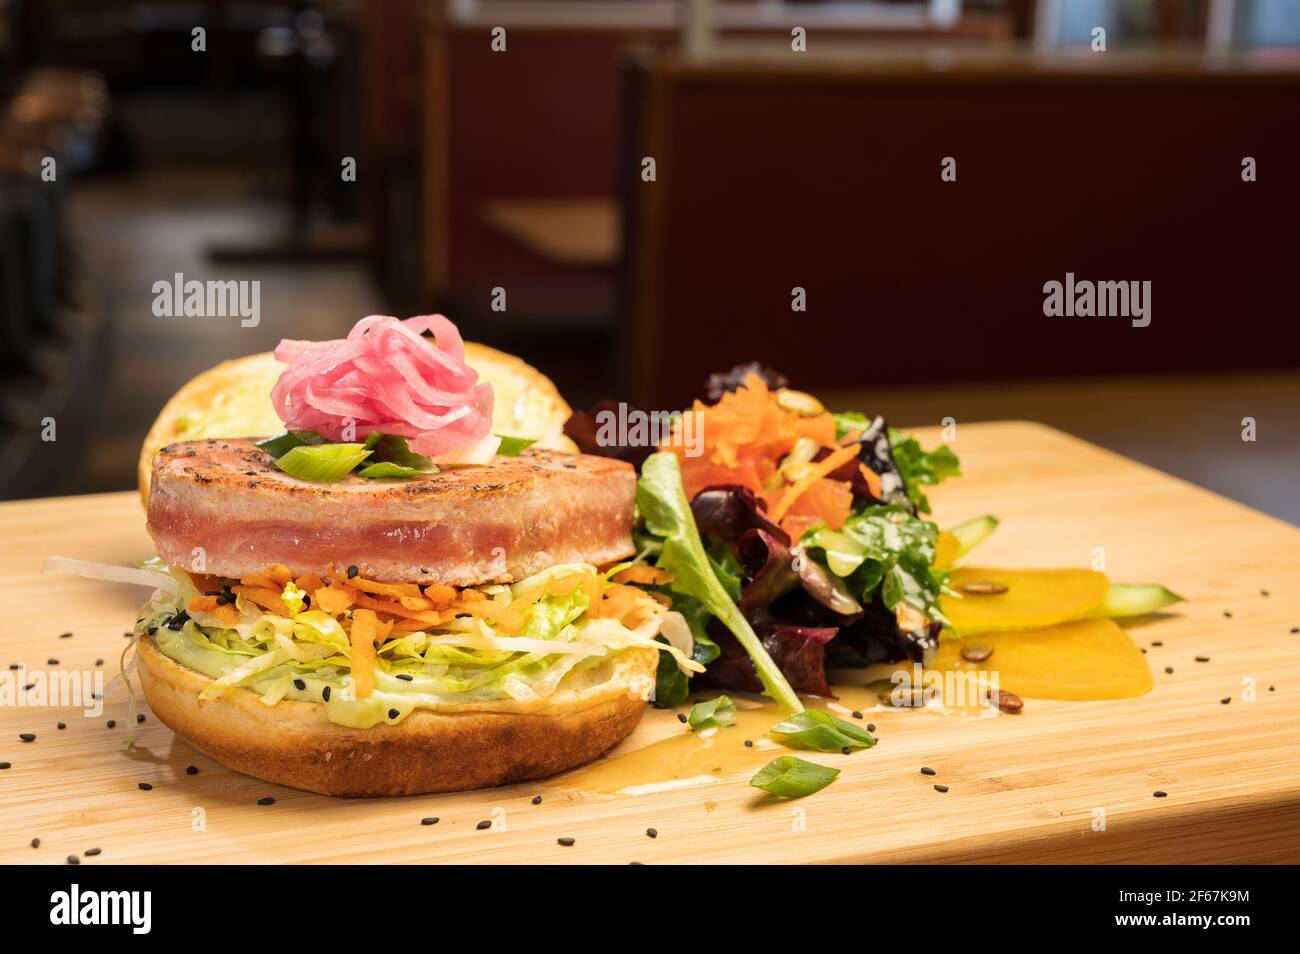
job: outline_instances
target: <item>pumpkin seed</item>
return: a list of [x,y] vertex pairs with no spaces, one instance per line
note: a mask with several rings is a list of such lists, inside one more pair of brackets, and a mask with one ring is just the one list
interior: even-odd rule
[[963,659],[970,662],[978,663],[987,660],[993,653],[993,646],[984,642],[977,642],[967,643],[963,642],[960,654]]
[[815,416],[824,413],[825,409],[821,402],[808,393],[785,388],[776,390],[776,403],[784,409],[806,417]]
[[959,585],[957,589],[964,594],[971,595],[999,595],[1008,592],[1008,585],[995,581],[969,581]]

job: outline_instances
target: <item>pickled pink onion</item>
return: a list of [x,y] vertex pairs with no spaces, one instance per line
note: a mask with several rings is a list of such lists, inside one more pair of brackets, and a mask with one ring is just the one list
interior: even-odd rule
[[[359,321],[345,339],[316,342],[283,339],[275,350],[275,358],[289,365],[272,390],[273,407],[288,429],[314,430],[333,441],[364,440],[373,431],[406,437],[413,452],[435,457],[472,445],[490,434],[494,396],[491,385],[478,382],[478,374],[465,363],[463,342],[454,324],[442,315],[418,316],[402,321],[393,317],[373,315]],[[432,332],[432,340],[421,336],[424,331]]]

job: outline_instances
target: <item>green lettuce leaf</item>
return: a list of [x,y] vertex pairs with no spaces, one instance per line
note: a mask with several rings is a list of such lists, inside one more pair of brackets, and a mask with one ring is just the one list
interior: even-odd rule
[[650,455],[644,462],[636,493],[637,508],[644,520],[647,531],[664,541],[656,564],[673,575],[672,592],[685,594],[699,601],[730,630],[753,660],[765,693],[790,711],[802,711],[803,705],[719,579],[705,550],[682,486],[679,464],[675,454],[660,452]]
[[891,427],[889,433],[894,461],[904,482],[909,499],[919,513],[930,513],[930,505],[927,497],[921,489],[921,485],[935,485],[948,478],[960,475],[959,460],[947,444],[942,444],[929,452],[923,451],[917,440]]

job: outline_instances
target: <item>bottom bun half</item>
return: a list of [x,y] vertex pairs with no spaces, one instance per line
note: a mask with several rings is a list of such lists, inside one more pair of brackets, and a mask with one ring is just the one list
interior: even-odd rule
[[286,700],[268,707],[251,691],[235,688],[212,700],[198,699],[211,680],[167,658],[146,636],[138,644],[139,674],[149,706],[161,721],[196,748],[232,769],[264,780],[332,796],[357,797],[388,796],[468,790],[550,776],[591,761],[630,734],[640,720],[655,679],[658,652],[647,648],[629,648],[600,667],[568,676],[542,705],[504,702],[496,709],[416,710],[400,723],[356,730],[329,722],[322,705]]

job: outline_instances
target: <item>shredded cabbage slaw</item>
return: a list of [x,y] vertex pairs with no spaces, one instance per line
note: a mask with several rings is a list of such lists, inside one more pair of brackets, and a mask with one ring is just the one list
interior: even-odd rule
[[[627,648],[644,647],[669,653],[685,672],[703,668],[690,658],[691,646],[682,647],[673,613],[649,597],[631,602],[634,610],[614,616],[589,614],[591,588],[577,586],[565,595],[546,595],[529,605],[518,633],[502,634],[484,614],[458,615],[418,631],[388,634],[375,648],[373,691],[358,698],[351,665],[350,610],[336,616],[314,607],[309,597],[292,581],[284,585],[279,597],[290,616],[270,612],[241,593],[233,597],[239,620],[230,625],[231,614],[186,609],[201,593],[188,573],[154,559],[144,566],[174,582],[177,593],[161,587],[142,611],[135,631],[152,638],[160,653],[214,680],[199,695],[206,700],[235,689],[254,692],[269,706],[286,699],[323,704],[330,721],[357,728],[402,721],[414,710],[506,701],[535,702],[551,696],[569,672],[595,668]],[[556,576],[599,573],[588,564],[565,564],[513,584],[479,587],[482,596],[503,606],[537,590]],[[655,640],[667,618],[672,641]],[[599,577],[600,586],[618,587]]]

